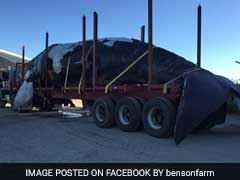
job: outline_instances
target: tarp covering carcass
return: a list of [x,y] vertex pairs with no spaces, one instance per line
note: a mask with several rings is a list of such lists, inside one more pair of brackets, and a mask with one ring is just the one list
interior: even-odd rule
[[[213,126],[225,122],[226,110],[226,103],[231,96],[240,96],[240,88],[227,79],[213,74],[206,70],[200,69],[193,63],[171,52],[161,48],[154,47],[153,62],[153,84],[160,84],[165,83],[179,77],[177,81],[182,89],[182,93],[179,104],[176,119],[174,135],[176,143],[179,143],[184,137],[195,129],[205,127]],[[148,44],[134,39],[120,38],[107,38],[98,40],[97,67],[97,85],[106,85],[134,61],[140,56],[148,50]],[[61,44],[56,44],[49,47],[48,60],[48,69],[51,86],[63,86],[67,83],[68,86],[78,86],[81,77],[82,63],[82,45],[80,41],[79,43]],[[147,55],[131,69],[114,83],[116,84],[146,84],[147,80]],[[44,81],[45,75],[45,50],[28,63],[28,68],[32,75],[31,79],[37,78]],[[86,83],[91,85],[92,75],[92,49],[93,42],[88,40],[86,44],[87,54],[87,75]],[[68,70],[68,76],[65,75]]]

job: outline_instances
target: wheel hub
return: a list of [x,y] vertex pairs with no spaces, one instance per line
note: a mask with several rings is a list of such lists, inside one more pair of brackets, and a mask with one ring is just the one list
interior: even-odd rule
[[119,110],[119,119],[122,124],[127,125],[130,123],[130,112],[129,108],[125,105],[124,105],[120,107]]
[[157,107],[152,107],[149,111],[147,116],[147,120],[150,127],[154,129],[161,129],[163,124],[163,119],[164,119],[162,111]]
[[96,117],[98,121],[103,122],[105,119],[106,114],[104,105],[100,104],[96,107]]

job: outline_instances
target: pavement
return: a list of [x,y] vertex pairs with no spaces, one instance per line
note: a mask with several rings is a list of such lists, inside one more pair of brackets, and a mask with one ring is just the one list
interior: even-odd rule
[[214,163],[235,162],[240,163],[240,116],[236,115],[228,115],[226,124],[218,126],[210,130],[203,131],[189,135],[180,145],[176,146],[172,138],[168,139],[160,139],[149,136],[144,131],[129,133],[120,131],[117,127],[109,129],[103,129],[96,127],[91,117],[71,118],[61,116],[55,112],[51,113],[18,113],[14,112],[9,109],[0,109],[0,163],[93,163],[170,163],[183,162],[202,163],[207,162]]

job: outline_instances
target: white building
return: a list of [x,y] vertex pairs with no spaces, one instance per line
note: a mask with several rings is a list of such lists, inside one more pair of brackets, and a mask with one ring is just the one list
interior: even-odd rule
[[[6,69],[7,71],[8,67],[8,66],[15,67],[16,62],[17,63],[21,63],[22,61],[22,55],[20,55],[10,52],[0,49],[0,69]],[[27,57],[25,57],[25,62],[29,62],[31,59]]]
[[[21,63],[22,61],[22,56],[14,53],[10,52],[0,49],[0,77],[2,77],[2,72],[5,71],[7,71],[11,66],[11,68],[15,68],[15,64],[17,63]],[[25,62],[29,62],[31,59],[27,57],[25,57]]]

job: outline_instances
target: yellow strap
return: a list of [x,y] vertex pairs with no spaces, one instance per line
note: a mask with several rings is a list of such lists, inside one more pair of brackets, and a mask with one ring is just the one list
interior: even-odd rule
[[167,94],[168,92],[168,83],[165,83],[163,86],[163,94]]
[[82,76],[81,76],[78,86],[78,94],[81,95],[81,88],[82,80]]
[[67,69],[65,77],[64,89],[64,93],[66,93],[66,88],[68,79],[69,69],[70,64],[71,56],[69,56],[68,61]]
[[201,68],[196,68],[198,69],[194,69],[190,71],[185,72],[173,79],[167,82],[163,85],[163,94],[167,94],[168,92],[168,84],[169,84],[184,76],[186,74],[197,71],[202,70]]
[[109,93],[108,92],[109,87],[117,80],[129,70],[139,61],[145,56],[148,54],[148,50],[146,51],[132,63],[125,69],[117,76],[115,76],[117,77],[113,79],[105,88],[105,94]]

